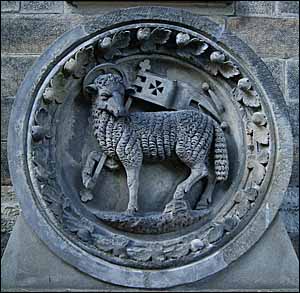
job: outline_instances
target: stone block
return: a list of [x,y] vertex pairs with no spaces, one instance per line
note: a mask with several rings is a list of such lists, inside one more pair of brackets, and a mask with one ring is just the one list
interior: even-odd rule
[[82,17],[73,15],[67,16],[58,14],[56,15],[31,15],[21,14],[17,15],[7,14],[2,16],[1,21],[2,32],[1,34],[2,52],[11,53],[41,54],[51,43],[65,32],[74,27],[82,21]]
[[7,142],[3,141],[1,141],[1,185],[10,185],[11,183],[9,172],[7,157]]
[[277,14],[285,16],[295,16],[299,15],[299,1],[276,1],[277,7]]
[[299,19],[293,18],[286,19],[280,18],[248,17],[233,17],[228,19],[226,27],[248,44],[256,53],[262,57],[267,57],[288,58],[299,55]]
[[1,1],[1,12],[18,12],[20,8],[20,1]]
[[292,101],[299,101],[299,60],[291,59],[286,62],[286,76],[287,96],[287,102]]
[[[120,8],[126,8],[138,6],[166,6],[171,7],[188,10],[192,12],[197,13],[201,15],[234,15],[234,1],[172,1],[139,1],[138,5],[137,5],[136,1],[119,1],[117,6]],[[65,1],[64,13],[71,14],[98,14],[107,12],[112,10],[116,8],[115,3],[108,1]]]
[[21,1],[21,8],[20,12],[23,13],[63,13],[64,2],[62,1]]
[[275,12],[275,1],[236,1],[236,15],[251,16],[273,16]]
[[299,233],[299,209],[291,209],[287,210],[280,210],[280,213],[282,217],[286,228],[288,233]]
[[10,98],[2,98],[1,101],[1,140],[6,140],[7,138],[10,113],[13,103],[14,99],[9,97]]
[[279,86],[283,94],[284,94],[284,88],[285,90],[284,83],[284,60],[275,58],[264,58],[263,61],[265,62],[273,76],[275,80]]
[[4,97],[11,96],[15,96],[18,89],[25,76],[26,73],[34,62],[37,56],[12,56],[2,55],[1,58],[1,96]]
[[299,209],[299,188],[297,187],[289,187],[286,192],[281,207],[282,210],[297,209]]

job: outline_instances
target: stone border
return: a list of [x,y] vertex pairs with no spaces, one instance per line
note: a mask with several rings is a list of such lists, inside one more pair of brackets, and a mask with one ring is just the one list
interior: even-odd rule
[[[258,240],[269,226],[279,208],[290,177],[292,162],[292,138],[289,123],[284,112],[285,106],[283,97],[265,65],[248,46],[228,32],[223,31],[222,27],[212,22],[208,19],[185,11],[171,8],[151,7],[138,7],[111,12],[79,26],[63,35],[37,60],[35,64],[27,74],[18,92],[12,111],[9,127],[8,146],[9,164],[15,189],[22,206],[25,218],[32,228],[54,253],[79,269],[91,275],[104,281],[127,286],[145,288],[163,288],[196,281],[212,274],[224,268],[243,254]],[[26,160],[26,142],[29,113],[22,109],[30,109],[33,103],[31,98],[36,96],[36,90],[43,81],[50,68],[67,53],[80,43],[94,36],[103,30],[115,27],[116,23],[128,23],[139,20],[165,21],[197,30],[214,41],[222,44],[228,51],[237,52],[242,64],[248,69],[250,77],[259,82],[260,91],[266,96],[268,96],[273,118],[275,122],[277,148],[275,153],[277,165],[274,170],[272,181],[268,193],[256,214],[244,229],[236,238],[214,254],[191,264],[175,268],[156,271],[146,270],[140,270],[115,265],[93,256],[76,246],[70,241],[62,237],[61,233],[50,226],[42,211],[32,197],[27,196],[33,192],[33,188],[27,181],[28,172]],[[180,19],[180,23],[173,20]],[[282,175],[283,169],[286,175]]]

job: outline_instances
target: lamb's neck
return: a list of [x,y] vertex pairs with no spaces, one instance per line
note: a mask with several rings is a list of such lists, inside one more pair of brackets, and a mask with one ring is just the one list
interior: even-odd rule
[[94,134],[102,150],[106,154],[111,157],[115,157],[116,155],[115,151],[118,142],[122,134],[123,130],[125,126],[125,122],[124,118],[116,118],[110,113],[104,110],[98,109],[95,105],[92,109],[93,127]]

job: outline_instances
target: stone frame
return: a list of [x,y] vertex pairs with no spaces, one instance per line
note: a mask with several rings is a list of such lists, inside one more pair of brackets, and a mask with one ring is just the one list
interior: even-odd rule
[[[153,288],[171,287],[179,284],[197,281],[222,269],[246,252],[262,235],[272,221],[279,207],[284,194],[285,188],[288,184],[292,161],[292,142],[289,124],[284,112],[284,101],[279,89],[265,65],[255,54],[252,50],[241,41],[206,18],[184,11],[168,8],[144,7],[127,9],[120,11],[114,11],[78,27],[59,38],[42,56],[27,75],[18,93],[11,117],[11,121],[19,121],[15,124],[10,123],[9,140],[9,161],[12,178],[17,194],[21,202],[25,217],[35,231],[49,247],[53,251],[68,262],[81,270],[105,281],[127,286]],[[257,212],[244,230],[240,233],[236,239],[206,259],[202,259],[187,266],[166,269],[156,272],[144,271],[131,268],[124,269],[119,266],[112,264],[89,255],[82,254],[82,251],[70,242],[59,237],[59,232],[51,229],[41,212],[35,206],[34,199],[26,195],[31,193],[32,187],[27,182],[26,175],[21,171],[26,169],[24,149],[24,139],[27,135],[27,130],[24,126],[29,114],[19,110],[28,108],[32,102],[29,97],[33,97],[37,94],[35,86],[41,82],[50,69],[56,62],[49,63],[50,60],[59,60],[65,52],[91,36],[95,36],[101,30],[114,24],[115,19],[120,23],[147,19],[150,14],[149,21],[155,21],[174,23],[173,19],[180,17],[181,22],[209,36],[214,42],[223,44],[228,51],[237,52],[242,63],[259,83],[265,94],[269,99],[269,104],[272,109],[276,126],[276,165],[272,178],[272,184],[268,193],[261,204]],[[72,248],[72,253],[65,249],[60,249],[66,246]],[[107,272],[108,267],[116,273]],[[285,169],[285,177],[280,173]],[[129,270],[131,278],[127,278]]]

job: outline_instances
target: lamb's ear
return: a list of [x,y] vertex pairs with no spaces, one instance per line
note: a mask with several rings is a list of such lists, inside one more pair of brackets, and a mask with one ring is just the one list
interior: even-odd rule
[[127,87],[125,91],[125,95],[127,96],[131,96],[135,94],[136,90],[134,87]]
[[86,86],[85,89],[86,93],[90,96],[95,97],[98,92],[97,86],[94,84],[90,84]]

